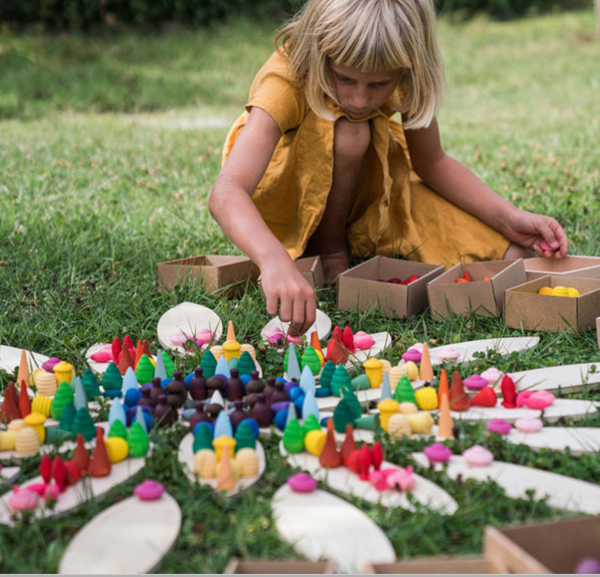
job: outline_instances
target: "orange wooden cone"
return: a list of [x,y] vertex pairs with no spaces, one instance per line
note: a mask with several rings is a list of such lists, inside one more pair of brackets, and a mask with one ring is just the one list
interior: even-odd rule
[[137,367],[137,365],[143,354],[143,346],[141,340],[138,339],[136,347],[136,355],[134,365],[134,371]]
[[322,355],[323,353],[322,348],[318,337],[318,333],[314,330],[311,334],[310,345],[317,351],[321,352]]
[[226,447],[225,447],[222,453],[221,460],[217,477],[217,491],[231,491],[235,489],[235,480],[230,460],[229,452]]
[[226,341],[236,341],[236,338],[234,330],[233,322],[230,320],[228,324],[227,335]]
[[26,381],[22,379],[21,384],[18,405],[21,414],[21,418],[25,418],[27,416],[31,413],[31,403],[28,394],[27,390]]
[[430,359],[429,351],[426,341],[423,345],[423,349],[419,372],[419,379],[428,382],[432,381],[434,377],[433,371]]
[[98,426],[96,437],[96,444],[90,464],[90,473],[92,477],[101,477],[108,476],[111,471],[111,465],[104,442],[103,429]]
[[30,374],[26,351],[22,349],[19,368],[17,376],[17,384],[19,384],[24,380],[28,386],[30,379]]
[[438,409],[441,409],[442,396],[445,394],[449,397],[449,385],[446,370],[442,368],[439,380],[438,389],[438,401],[439,399]]
[[135,364],[134,359],[131,358],[131,355],[128,347],[124,347],[121,354],[118,365],[118,368],[123,376],[129,367],[136,369],[135,368]]
[[152,359],[153,358],[151,353],[150,350],[149,345],[147,340],[144,340],[142,346],[143,354],[147,355],[149,359]]
[[450,407],[448,395],[444,394],[442,397],[441,404],[440,415],[438,425],[438,436],[444,439],[448,439],[453,437],[453,425],[452,418],[450,412]]

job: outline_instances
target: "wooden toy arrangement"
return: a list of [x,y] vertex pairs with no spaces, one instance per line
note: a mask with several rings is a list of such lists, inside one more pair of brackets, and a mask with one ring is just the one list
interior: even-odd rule
[[[408,347],[397,366],[376,357],[392,343],[388,333],[366,334],[335,326],[330,341],[321,343],[331,328],[322,317],[307,339],[287,339],[285,327],[278,320],[262,332],[266,344],[284,349],[283,377],[263,376],[252,343],[238,343],[231,322],[223,344],[218,343],[224,327],[208,312],[179,305],[175,322],[161,324],[159,338],[174,354],[183,355],[191,348],[203,351],[199,367],[185,377],[164,350],[152,355],[148,343],[117,338],[109,345],[94,345],[87,354],[92,369],[77,377],[70,363],[46,358],[33,370],[33,355],[21,351],[16,383],[6,387],[0,413],[6,429],[0,431],[0,460],[7,461],[42,453],[39,477],[17,486],[0,498],[0,523],[15,523],[24,510],[47,516],[69,511],[91,498],[100,496],[140,471],[150,450],[148,431],[188,421],[190,430],[179,445],[179,459],[190,479],[230,497],[259,481],[267,463],[259,435],[282,434],[280,449],[290,465],[305,471],[294,475],[274,494],[273,511],[279,533],[310,559],[329,558],[343,571],[360,571],[367,562],[392,562],[396,554],[383,532],[352,504],[317,488],[317,480],[339,493],[387,506],[414,510],[414,502],[451,516],[459,507],[447,492],[415,472],[412,466],[440,468],[448,478],[494,479],[513,498],[525,497],[528,492],[549,496],[548,505],[577,512],[600,513],[600,487],[544,471],[496,461],[489,449],[476,445],[456,456],[445,442],[453,437],[455,420],[485,421],[490,435],[503,435],[509,442],[556,450],[570,449],[573,455],[600,451],[600,429],[544,426],[561,418],[578,419],[598,412],[594,401],[556,398],[550,391],[575,392],[600,382],[590,363],[507,374],[492,368],[480,374],[461,373],[474,353],[494,350],[503,355],[537,346],[539,338],[492,339],[430,349],[425,342]],[[60,570],[76,570],[94,556],[91,534],[106,532],[107,540],[120,525],[120,536],[128,530],[124,520],[153,518],[142,497],[135,497],[107,509],[79,533],[65,553]],[[140,557],[144,562],[127,570],[148,571],[158,563],[177,535],[182,517],[176,502],[149,480],[145,484],[169,523],[149,523],[146,532],[134,545],[141,553],[154,531],[161,535],[161,547]],[[380,428],[395,442],[412,435],[433,440],[422,453],[412,454],[413,465],[402,468],[385,461],[382,447],[374,438]],[[101,396],[110,402],[109,423],[94,423],[95,408]],[[18,466],[0,469],[0,483],[6,488],[17,478]],[[324,513],[318,522],[298,523],[305,508]],[[72,458],[45,454],[54,447],[61,451],[73,450]],[[445,362],[459,369],[447,375]]]

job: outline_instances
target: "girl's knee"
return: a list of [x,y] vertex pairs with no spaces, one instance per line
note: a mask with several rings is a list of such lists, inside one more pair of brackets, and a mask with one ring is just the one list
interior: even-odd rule
[[364,158],[368,151],[371,140],[371,130],[369,121],[357,122],[351,122],[345,118],[341,118],[335,123],[334,142],[334,156],[338,161],[359,162]]

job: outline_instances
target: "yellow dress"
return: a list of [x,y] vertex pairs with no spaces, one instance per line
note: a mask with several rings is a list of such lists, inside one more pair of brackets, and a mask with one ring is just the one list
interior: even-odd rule
[[[438,195],[425,185],[411,169],[402,126],[393,117],[392,107],[402,96],[397,90],[387,103],[369,116],[372,137],[367,172],[350,211],[347,228],[347,240],[352,256],[369,257],[378,254],[406,258],[417,261],[448,266],[461,262],[502,259],[510,242],[490,227]],[[288,75],[286,57],[276,51],[257,74],[252,84],[246,111],[236,120],[227,137],[223,150],[224,163],[246,121],[251,108],[256,106],[264,110],[277,122],[282,135],[266,171],[252,197],[253,201],[270,229],[295,260],[302,255],[323,214],[332,182],[333,162],[334,122],[320,118],[308,107],[304,94]],[[345,115],[331,101],[331,108],[337,118]]]

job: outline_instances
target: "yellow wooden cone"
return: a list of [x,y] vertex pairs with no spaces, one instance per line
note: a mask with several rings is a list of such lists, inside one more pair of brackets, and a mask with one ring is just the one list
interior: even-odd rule
[[27,357],[26,351],[22,349],[19,368],[17,376],[17,388],[21,387],[21,382],[24,380],[27,386],[30,384],[30,372]]
[[231,464],[229,453],[226,449],[222,454],[221,461],[217,477],[217,491],[231,491],[235,489],[235,482],[234,473]]
[[447,394],[442,394],[440,414],[438,426],[438,437],[445,439],[453,438],[453,423],[450,411],[449,399]]
[[428,382],[432,381],[434,377],[428,348],[427,343],[423,343],[423,349],[419,373],[419,378],[424,381]]
[[228,324],[227,335],[226,341],[236,341],[236,339],[234,329],[233,322],[230,320]]

